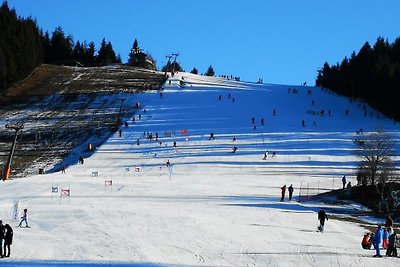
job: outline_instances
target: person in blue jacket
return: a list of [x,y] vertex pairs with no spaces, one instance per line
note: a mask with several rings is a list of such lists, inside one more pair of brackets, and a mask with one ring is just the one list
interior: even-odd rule
[[378,226],[378,228],[375,234],[375,238],[374,239],[375,243],[374,246],[376,250],[376,254],[372,257],[382,257],[382,256],[380,252],[380,244],[382,243],[383,235],[383,231],[382,226]]

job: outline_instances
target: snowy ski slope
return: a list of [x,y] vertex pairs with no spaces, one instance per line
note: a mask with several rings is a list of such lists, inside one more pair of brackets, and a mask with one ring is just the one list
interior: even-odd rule
[[[59,172],[6,181],[0,185],[0,218],[14,227],[14,240],[10,259],[1,259],[0,264],[19,265],[50,265],[60,260],[65,265],[92,263],[100,264],[117,263],[133,263],[145,266],[250,266],[379,266],[383,261],[372,257],[374,251],[363,250],[360,245],[365,229],[355,223],[332,219],[327,222],[325,234],[316,232],[318,222],[316,212],[325,205],[318,203],[279,202],[281,186],[293,184],[297,200],[299,185],[318,183],[323,188],[339,188],[344,174],[354,183],[353,171],[357,160],[352,153],[355,131],[361,128],[366,132],[384,129],[398,139],[398,125],[366,106],[367,117],[364,116],[364,105],[313,87],[245,83],[179,72],[165,84],[162,94],[158,91],[129,96],[127,103],[141,103],[134,118],[125,118],[129,125],[121,127],[121,137],[116,133],[80,166],[75,157],[64,173]],[[18,220],[12,220],[14,201],[19,201],[19,211],[28,207],[31,229],[17,228]],[[160,136],[157,141],[145,138],[147,133]],[[384,264],[393,265],[398,260],[387,257]],[[62,189],[70,189],[70,196],[60,196]],[[59,193],[51,193],[52,186],[58,188]],[[313,114],[324,109],[324,116]],[[216,140],[208,140],[212,131]],[[177,86],[181,81],[186,82],[184,87]],[[169,169],[166,165],[167,159],[172,163]],[[262,159],[267,150],[268,159]],[[234,145],[238,151],[232,153]],[[345,209],[363,207],[351,206]]]

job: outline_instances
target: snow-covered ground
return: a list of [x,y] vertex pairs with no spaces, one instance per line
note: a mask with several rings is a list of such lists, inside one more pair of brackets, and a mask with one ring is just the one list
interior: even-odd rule
[[[366,230],[356,223],[333,219],[327,221],[325,233],[316,232],[318,209],[327,207],[319,203],[300,203],[296,202],[300,185],[311,184],[327,189],[340,188],[343,174],[354,184],[353,171],[357,160],[352,153],[355,131],[361,128],[366,132],[383,129],[399,139],[398,125],[369,108],[364,118],[364,104],[339,97],[319,88],[246,83],[182,73],[178,73],[165,84],[162,94],[158,91],[132,95],[128,103],[140,102],[141,106],[133,118],[125,118],[130,126],[121,128],[122,136],[117,132],[82,164],[69,165],[65,173],[59,172],[6,181],[0,185],[0,218],[14,227],[14,240],[10,259],[1,259],[0,266],[76,265],[93,264],[100,265],[133,263],[146,266],[299,266],[374,266],[395,264],[399,260],[392,258],[378,259],[371,257],[375,252],[361,249],[360,242]],[[30,228],[17,228],[18,220],[12,220],[15,200],[20,210],[28,208]],[[280,187],[285,184],[294,186],[295,201],[280,202]],[[147,133],[160,136],[157,141],[145,138]],[[70,189],[70,197],[60,196],[65,189]],[[177,86],[182,79],[185,83],[184,88]],[[59,193],[52,193],[52,187],[58,187]],[[212,131],[216,140],[208,140]],[[314,114],[324,109],[324,116]],[[166,165],[167,159],[172,163],[170,169]],[[262,159],[267,150],[268,159]],[[236,153],[231,152],[235,145]]]

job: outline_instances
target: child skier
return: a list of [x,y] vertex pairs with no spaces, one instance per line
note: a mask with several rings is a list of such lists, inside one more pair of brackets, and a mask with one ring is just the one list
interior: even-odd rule
[[362,240],[361,244],[363,249],[370,249],[372,244],[371,243],[370,233],[366,233],[368,234],[365,234]]
[[23,213],[23,217],[22,215],[21,220],[18,226],[19,227],[21,227],[23,221],[24,223],[25,221],[25,227],[29,227],[27,219],[27,209],[25,208]]

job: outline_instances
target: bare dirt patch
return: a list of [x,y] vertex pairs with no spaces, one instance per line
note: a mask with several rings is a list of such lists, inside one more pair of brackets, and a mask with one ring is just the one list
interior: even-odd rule
[[33,72],[29,77],[8,89],[0,99],[0,163],[3,168],[6,163],[14,136],[14,131],[5,128],[5,124],[24,123],[24,128],[19,132],[15,155],[13,160],[11,177],[23,177],[38,173],[39,169],[43,169],[47,171],[58,171],[65,163],[65,158],[71,155],[72,150],[77,155],[83,154],[87,156],[92,152],[87,150],[88,143],[94,140],[99,143],[93,144],[94,148],[106,140],[119,127],[118,123],[122,118],[132,116],[134,112],[134,107],[128,105],[127,96],[151,89],[158,89],[166,81],[163,73],[119,65],[91,68],[54,66],[50,65],[42,65]]

